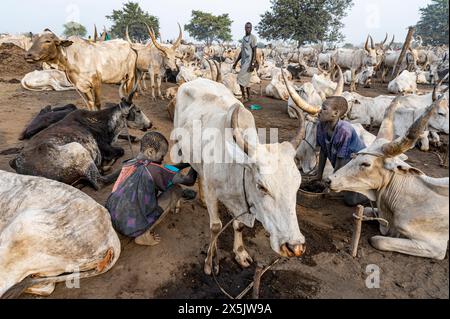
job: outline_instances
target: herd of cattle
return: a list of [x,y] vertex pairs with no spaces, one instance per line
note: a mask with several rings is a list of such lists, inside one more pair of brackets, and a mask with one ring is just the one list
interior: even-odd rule
[[[350,104],[344,119],[351,122],[367,148],[356,155],[348,165],[334,173],[329,163],[324,178],[332,191],[354,191],[366,195],[378,208],[367,210],[365,214],[375,214],[389,223],[380,225],[381,236],[371,238],[372,245],[377,249],[436,259],[445,259],[449,234],[449,178],[431,178],[407,163],[405,152],[419,144],[421,150],[428,151],[431,143],[440,144],[439,135],[449,132],[448,86],[448,47],[423,47],[419,38],[412,43],[403,61],[399,61],[400,51],[393,48],[394,39],[376,44],[370,35],[362,48],[325,50],[311,46],[297,49],[286,46],[258,48],[256,69],[251,82],[259,85],[262,94],[262,80],[271,80],[264,90],[265,95],[286,101],[287,115],[298,119],[299,127],[292,141],[275,144],[259,144],[253,115],[238,99],[241,93],[233,65],[240,49],[218,45],[202,47],[183,43],[181,27],[179,37],[171,44],[158,43],[152,29],[148,27],[149,43],[134,43],[126,31],[125,39],[107,40],[103,38],[92,41],[76,37],[62,39],[47,29],[41,34],[29,37],[1,36],[0,42],[11,42],[26,50],[25,61],[43,64],[43,70],[27,74],[22,80],[23,88],[33,90],[78,90],[88,110],[71,105],[42,109],[20,136],[26,144],[9,164],[18,174],[0,171],[0,296],[7,297],[26,292],[43,295],[52,294],[56,282],[64,281],[74,271],[80,272],[82,278],[102,274],[114,265],[120,255],[120,242],[112,226],[107,210],[73,186],[83,182],[97,189],[114,182],[118,172],[109,173],[115,161],[124,155],[124,149],[113,145],[126,126],[144,131],[152,127],[151,121],[132,100],[139,91],[147,89],[145,79],[149,75],[152,98],[167,99],[167,110],[176,128],[195,136],[193,122],[200,122],[203,128],[232,129],[232,135],[222,138],[202,135],[191,145],[189,138],[176,137],[175,144],[183,162],[189,162],[199,175],[199,188],[210,217],[211,240],[204,269],[207,274],[218,271],[217,235],[222,228],[217,202],[223,203],[236,219],[232,224],[235,232],[233,250],[241,267],[248,267],[252,260],[244,245],[242,235],[243,226],[253,227],[255,220],[260,221],[269,234],[271,248],[283,257],[301,256],[305,252],[307,240],[300,231],[296,211],[297,194],[303,173],[310,173],[317,165],[316,140],[317,116],[326,97],[342,95]],[[373,98],[362,96],[355,92],[358,85],[370,86],[376,78],[382,83],[396,65],[400,68],[399,76],[389,81],[388,90],[397,95],[383,95]],[[120,102],[102,106],[100,88],[103,83],[120,84]],[[208,145],[218,152],[248,159],[231,163],[210,163],[201,150]],[[435,84],[433,93],[419,94],[417,83]],[[160,87],[163,77],[178,84],[163,94]],[[381,127],[377,137],[369,133],[362,125]],[[312,79],[299,86],[294,81],[306,75]],[[193,162],[194,154],[201,154],[199,161]],[[344,84],[350,84],[350,91],[344,91]],[[267,168],[278,168],[267,174]]]

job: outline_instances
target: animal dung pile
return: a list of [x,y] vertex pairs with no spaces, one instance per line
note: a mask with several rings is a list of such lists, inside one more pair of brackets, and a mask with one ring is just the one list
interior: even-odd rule
[[9,43],[2,43],[0,46],[0,81],[9,82],[12,78],[16,78],[20,80],[24,75],[35,70],[41,69],[39,64],[31,64],[26,62],[24,58],[25,51],[19,47],[13,44]]

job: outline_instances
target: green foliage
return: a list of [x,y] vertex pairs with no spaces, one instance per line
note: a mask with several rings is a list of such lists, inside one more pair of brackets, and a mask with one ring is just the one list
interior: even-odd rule
[[271,0],[271,6],[270,10],[261,15],[261,20],[256,29],[261,37],[268,40],[295,40],[298,46],[308,43],[318,43],[322,41],[335,42],[339,42],[343,40],[345,36],[340,31],[344,25],[341,21],[347,15],[347,11],[353,4],[353,0]]
[[205,41],[208,46],[214,41],[221,42],[232,41],[231,30],[231,25],[233,21],[230,19],[228,14],[224,14],[216,16],[210,13],[200,11],[196,10],[193,10],[191,20],[189,24],[185,25],[185,29],[190,35],[190,36],[199,41]]
[[76,22],[72,21],[63,25],[64,29],[63,31],[63,35],[67,37],[74,36],[86,37],[87,32],[86,28],[82,25]]
[[424,45],[440,45],[449,43],[449,24],[448,20],[449,10],[449,4],[448,0],[432,0],[432,3],[425,7],[420,9],[421,17],[416,27],[416,34],[421,36],[424,42]]
[[131,38],[135,41],[146,41],[150,36],[144,23],[146,23],[154,30],[157,35],[159,34],[159,21],[157,17],[149,14],[148,12],[144,12],[138,3],[130,1],[124,4],[122,10],[113,10],[111,15],[105,17],[113,22],[111,29],[112,35],[117,38],[125,38],[126,26],[129,25],[129,33]]

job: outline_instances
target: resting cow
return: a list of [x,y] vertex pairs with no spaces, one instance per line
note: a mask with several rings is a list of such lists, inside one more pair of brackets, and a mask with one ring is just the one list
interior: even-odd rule
[[68,81],[66,76],[64,72],[58,70],[52,69],[46,70],[36,70],[25,75],[21,82],[22,87],[28,90],[33,91],[49,91],[53,90],[58,91],[64,91],[71,90],[75,89],[73,85]]
[[[393,251],[411,255],[432,258],[442,260],[446,255],[449,236],[449,178],[433,178],[410,166],[397,157],[407,151],[414,145],[426,126],[431,115],[439,104],[439,100],[428,107],[424,113],[417,119],[404,136],[394,140],[393,115],[398,104],[395,100],[386,111],[386,116],[379,133],[376,141],[368,148],[359,152],[353,160],[329,178],[328,182],[332,191],[349,191],[358,192],[377,202],[378,209],[374,211],[377,216],[386,220],[388,224],[380,223],[380,231],[383,236],[375,236],[371,238],[371,244],[377,249],[385,251]],[[366,213],[373,211],[369,209]]]
[[27,143],[19,155],[9,163],[19,174],[42,176],[69,184],[73,184],[80,181],[87,181],[96,189],[114,181],[116,175],[102,176],[98,169],[103,162],[114,161],[122,156],[125,151],[121,148],[110,145],[118,138],[120,132],[127,125],[133,128],[145,130],[151,127],[151,123],[138,107],[133,104],[132,99],[137,86],[137,81],[129,97],[123,97],[120,103],[110,108],[99,111],[76,110],[68,115],[62,120],[37,134]]
[[19,140],[30,139],[30,138],[51,125],[62,120],[65,116],[74,111],[78,109],[74,104],[69,104],[62,107],[55,107],[53,108],[49,105],[43,108],[35,118],[31,121],[20,135]]
[[120,242],[112,226],[110,216],[106,209],[81,191],[67,185],[40,177],[18,175],[0,170],[0,297],[17,297],[22,291],[46,296],[51,294],[55,287],[55,283],[65,281],[72,282],[77,278],[87,278],[105,273],[116,263],[120,254]]

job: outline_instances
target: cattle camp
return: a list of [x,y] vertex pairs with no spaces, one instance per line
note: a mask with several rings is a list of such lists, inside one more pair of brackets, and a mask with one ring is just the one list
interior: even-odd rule
[[17,1],[3,8],[0,24],[0,298],[43,299],[376,299],[449,299],[449,246],[449,89],[448,0],[373,0],[265,0],[252,2],[192,0],[158,4],[158,9],[148,1],[71,1],[58,1],[54,8],[42,10],[38,1]]

